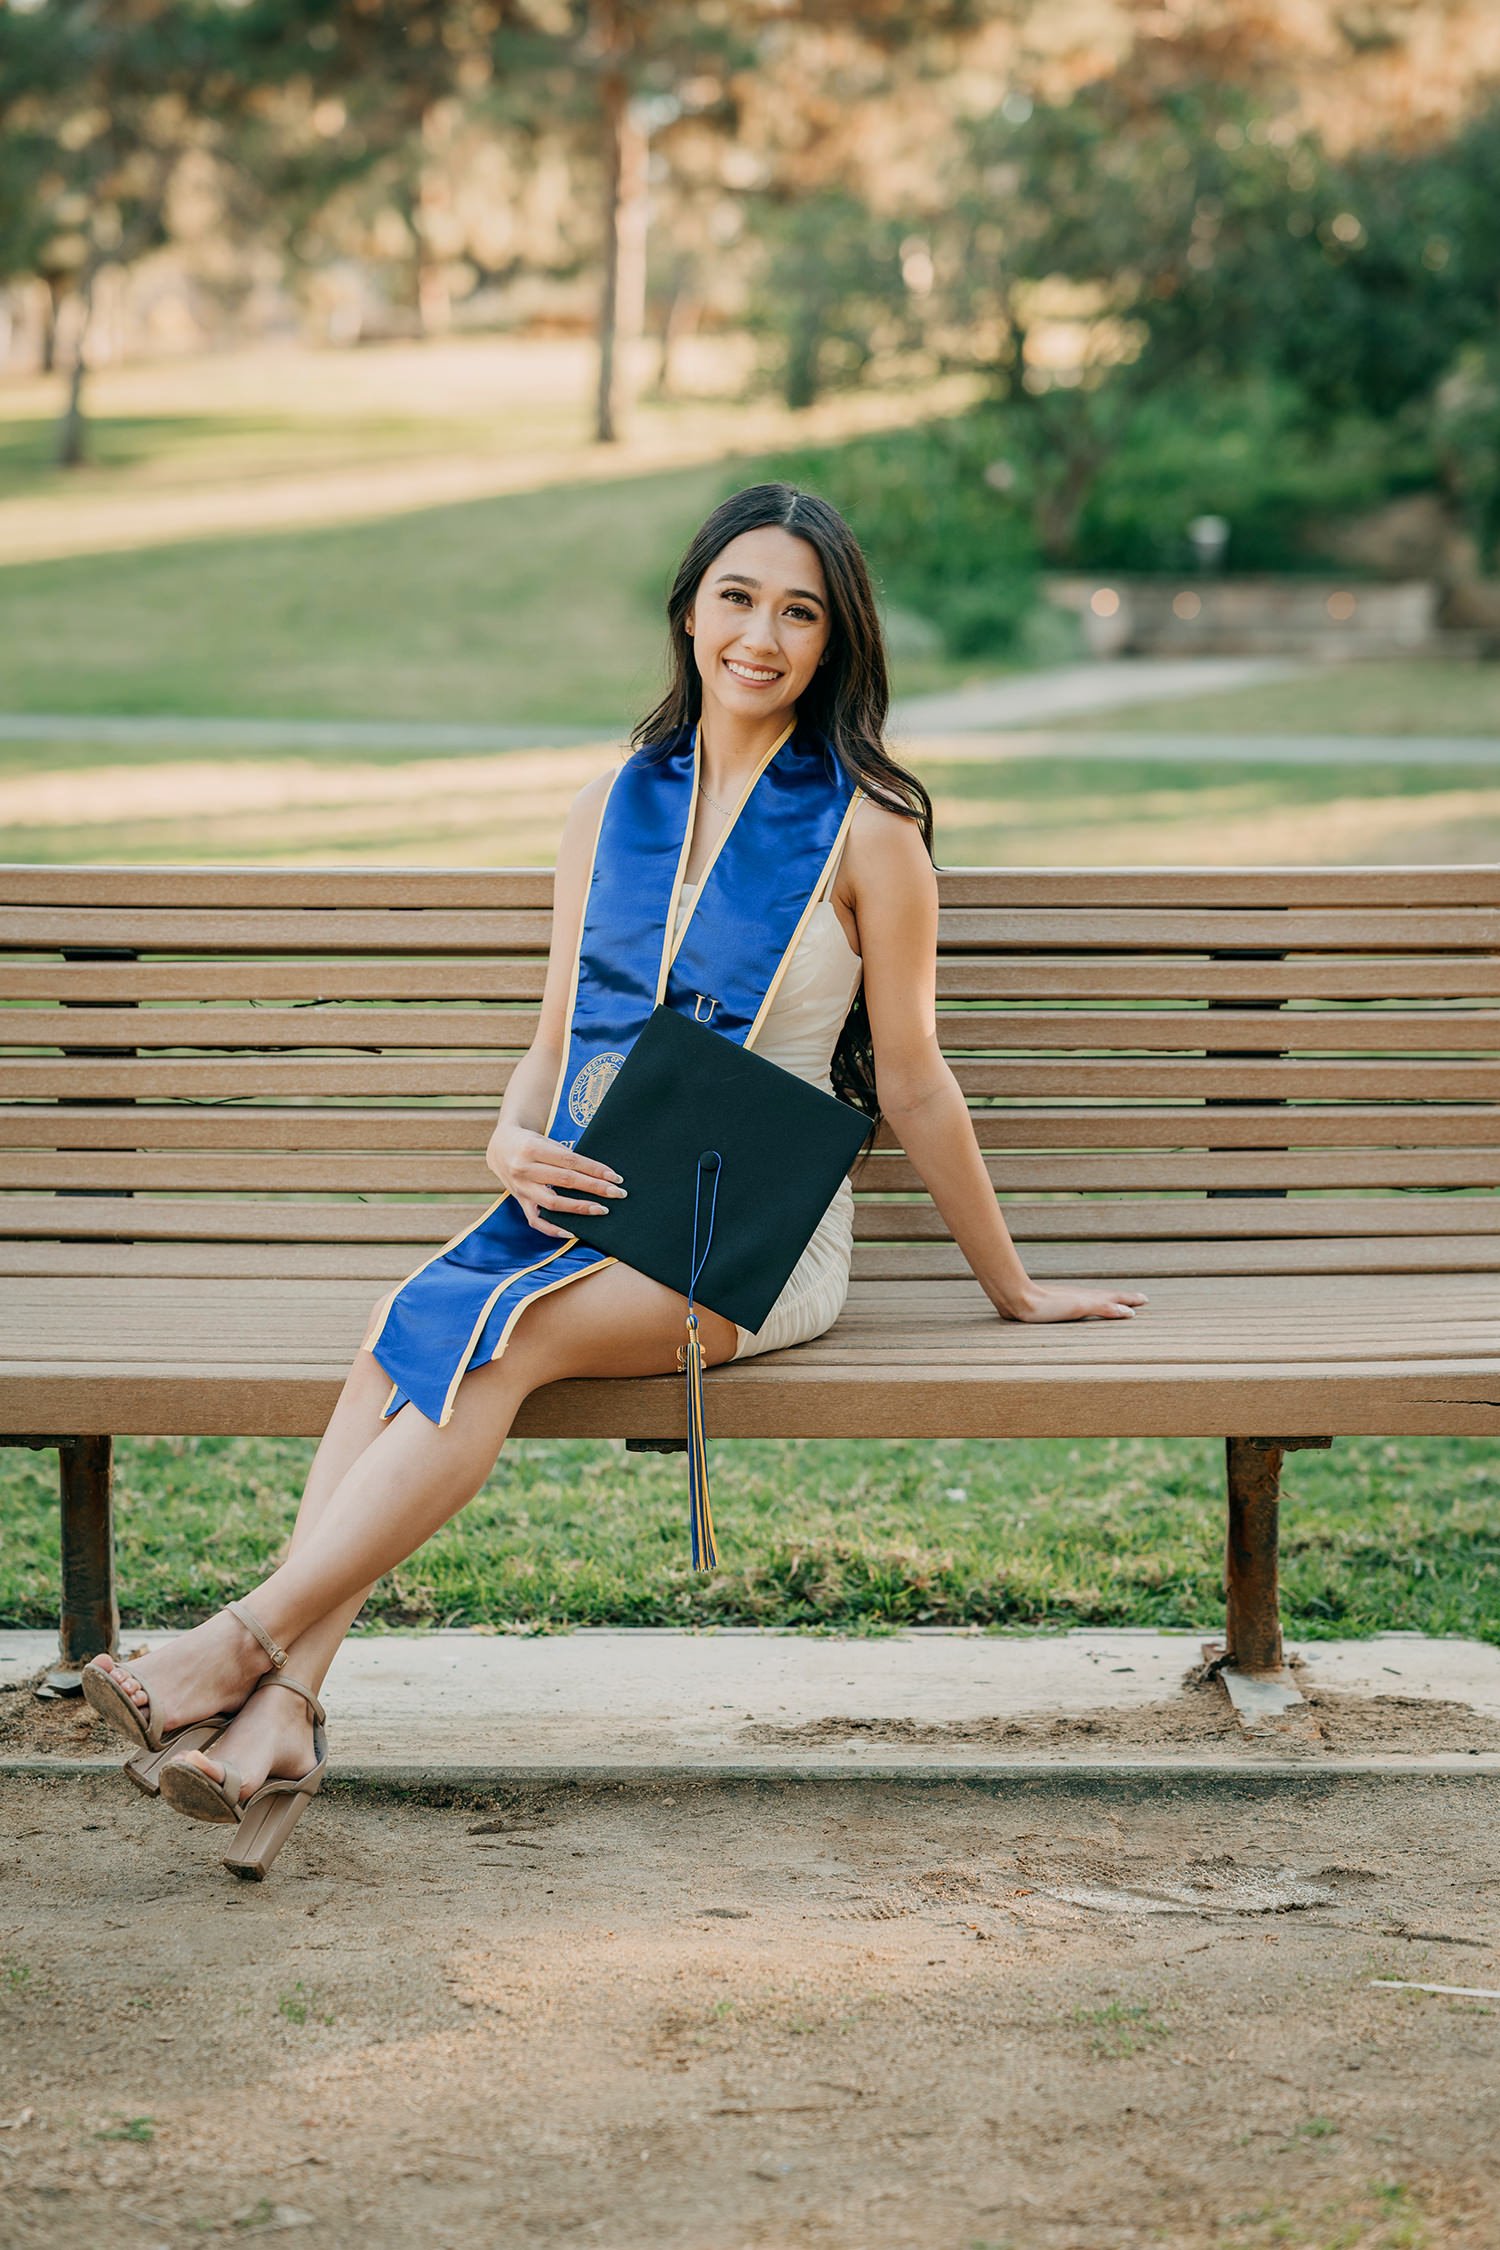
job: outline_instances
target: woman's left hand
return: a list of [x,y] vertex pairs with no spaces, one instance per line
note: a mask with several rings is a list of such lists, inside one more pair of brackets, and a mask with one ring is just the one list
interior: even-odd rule
[[1144,1293],[1132,1290],[1032,1283],[1026,1297],[1017,1305],[997,1305],[996,1310],[1003,1319],[1025,1322],[1048,1323],[1093,1318],[1115,1319],[1133,1317],[1135,1307],[1149,1302]]

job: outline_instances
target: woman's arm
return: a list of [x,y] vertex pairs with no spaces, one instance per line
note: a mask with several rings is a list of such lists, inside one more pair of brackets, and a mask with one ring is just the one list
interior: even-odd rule
[[915,822],[867,799],[853,819],[843,872],[858,925],[880,1106],[980,1284],[1002,1317],[1022,1321],[1054,1321],[1087,1317],[1126,1317],[1147,1298],[1135,1291],[1040,1284],[1028,1274],[1002,1215],[959,1083],[940,1051],[936,1023],[937,878]]

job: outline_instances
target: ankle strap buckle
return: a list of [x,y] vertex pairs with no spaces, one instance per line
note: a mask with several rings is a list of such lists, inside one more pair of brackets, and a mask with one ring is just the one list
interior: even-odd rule
[[227,1604],[228,1610],[254,1638],[270,1659],[273,1670],[279,1672],[287,1661],[287,1653],[275,1641],[244,1602],[232,1601]]

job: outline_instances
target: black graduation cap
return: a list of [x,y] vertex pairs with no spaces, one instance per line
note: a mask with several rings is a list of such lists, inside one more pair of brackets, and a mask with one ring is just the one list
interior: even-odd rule
[[711,1568],[716,1561],[709,1513],[702,1419],[702,1358],[694,1301],[753,1332],[763,1325],[870,1131],[865,1113],[663,1003],[653,1010],[577,1142],[575,1150],[618,1171],[630,1191],[600,1214],[568,1214],[570,1233],[688,1296],[688,1340],[678,1353],[688,1384],[690,1519],[694,1568]]

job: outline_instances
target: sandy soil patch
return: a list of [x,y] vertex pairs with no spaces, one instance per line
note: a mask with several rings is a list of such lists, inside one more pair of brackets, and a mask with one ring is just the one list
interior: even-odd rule
[[8,2241],[23,2250],[107,2240],[119,2250],[284,2231],[311,2245],[606,2243],[613,2250],[948,2246],[961,2250],[1259,2249],[1490,2250],[1500,2182],[1493,2126],[1500,2002],[1377,1988],[1381,1976],[1492,1990],[1500,1985],[1500,1888],[1491,1851],[1495,1783],[1479,1778],[1334,1779],[1087,1783],[535,1787],[432,1804],[337,1790],[311,1813],[265,1887],[234,1886],[218,1865],[219,1839],[108,1779],[0,1783],[5,2091],[0,2136]]
[[754,1722],[739,1730],[745,1747],[831,1749],[853,1742],[928,1748],[937,1753],[982,1746],[1012,1757],[1080,1757],[1139,1751],[1161,1756],[1230,1755],[1245,1761],[1364,1757],[1500,1752],[1500,1720],[1457,1701],[1413,1696],[1354,1694],[1315,1686],[1302,1663],[1292,1662],[1306,1701],[1281,1721],[1246,1733],[1221,1686],[1201,1667],[1188,1675],[1179,1694],[1154,1702],[1082,1713],[1006,1715],[944,1723],[834,1715],[795,1725]]

